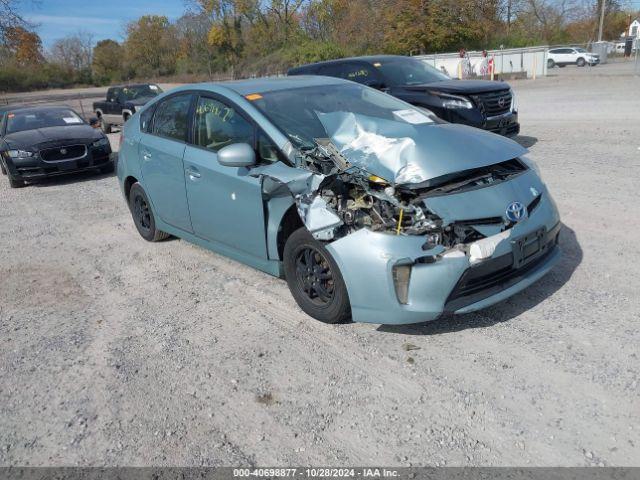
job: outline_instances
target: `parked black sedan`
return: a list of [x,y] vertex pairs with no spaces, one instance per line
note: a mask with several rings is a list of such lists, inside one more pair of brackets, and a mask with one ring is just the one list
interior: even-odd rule
[[411,57],[387,55],[339,59],[300,66],[289,70],[287,75],[320,75],[336,77],[354,81],[381,90],[416,106],[428,109],[445,121],[469,125],[503,135],[514,136],[520,132],[517,109],[513,93],[508,84],[502,82],[478,80],[455,80],[421,60]]
[[0,112],[0,167],[3,174],[7,175],[11,187],[16,188],[24,186],[26,182],[34,181],[50,176],[89,170],[98,170],[105,173],[115,170],[109,140],[101,131],[90,126],[74,111],[67,107],[21,107],[17,108],[5,107]]

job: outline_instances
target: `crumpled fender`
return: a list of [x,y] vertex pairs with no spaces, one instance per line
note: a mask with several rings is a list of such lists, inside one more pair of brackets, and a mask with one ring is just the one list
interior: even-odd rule
[[262,190],[264,195],[269,198],[291,195],[295,201],[299,215],[304,224],[314,237],[323,240],[331,240],[333,236],[333,229],[343,224],[341,219],[337,215],[316,192],[326,176],[297,168],[289,167],[279,162],[255,168],[250,171],[249,176],[262,177]]

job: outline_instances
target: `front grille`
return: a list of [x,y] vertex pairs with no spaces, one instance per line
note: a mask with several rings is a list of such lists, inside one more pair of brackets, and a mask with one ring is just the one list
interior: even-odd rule
[[511,109],[512,97],[510,90],[501,90],[501,91],[479,94],[474,97],[480,109],[485,115],[487,117],[491,117],[501,115],[510,112]]
[[80,158],[85,156],[87,151],[86,145],[73,145],[69,146],[63,146],[44,149],[40,151],[40,155],[43,160],[50,162],[68,160]]
[[491,296],[519,282],[530,272],[542,264],[552,253],[556,247],[560,223],[547,234],[546,243],[537,256],[519,268],[514,268],[514,257],[512,253],[488,260],[468,269],[462,276],[450,294],[445,305],[445,310],[452,312]]

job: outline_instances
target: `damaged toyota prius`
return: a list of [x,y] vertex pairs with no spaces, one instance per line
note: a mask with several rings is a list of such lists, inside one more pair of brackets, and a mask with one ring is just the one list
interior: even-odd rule
[[558,237],[561,224],[556,206],[525,149],[511,140],[466,126],[444,123],[427,112],[374,89],[336,78],[305,76],[186,86],[157,98],[125,125],[117,175],[138,231],[146,240],[157,241],[172,234],[277,276],[284,276],[297,303],[308,315],[325,322],[354,321],[387,324],[415,323],[435,319],[444,312],[465,313],[489,306],[520,291],[545,275],[559,259]]

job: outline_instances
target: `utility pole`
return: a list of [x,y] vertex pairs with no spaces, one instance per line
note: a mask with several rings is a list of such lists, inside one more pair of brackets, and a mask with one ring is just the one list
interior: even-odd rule
[[598,38],[598,42],[602,41],[603,32],[603,28],[605,12],[606,0],[600,0],[601,2],[601,11],[599,25]]

